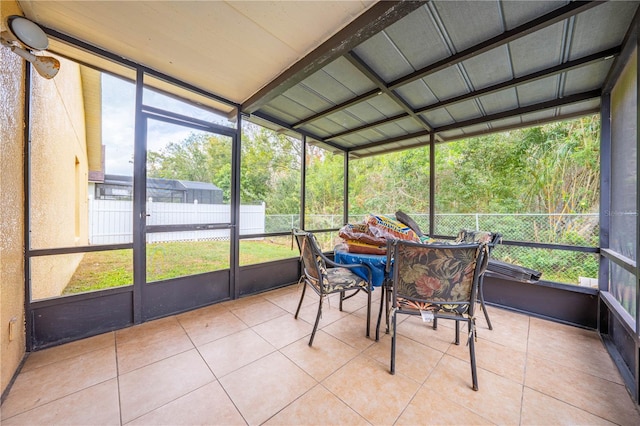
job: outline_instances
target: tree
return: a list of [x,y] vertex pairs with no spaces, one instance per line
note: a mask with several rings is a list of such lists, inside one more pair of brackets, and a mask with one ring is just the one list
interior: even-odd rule
[[[435,199],[437,213],[576,213],[597,211],[599,199],[599,120],[597,115],[580,119],[451,142],[436,145],[436,165]],[[392,213],[399,209],[411,212],[427,212],[429,207],[429,148],[425,147],[349,161],[350,214],[379,213]],[[266,202],[268,214],[284,213],[297,214],[299,209],[301,149],[300,141],[248,123],[244,128],[241,149],[241,199],[243,203]],[[223,189],[225,202],[229,202],[231,183],[231,138],[204,134],[193,134],[181,142],[169,144],[163,151],[148,153],[149,176],[210,182]],[[308,213],[341,215],[343,208],[343,156],[309,144],[306,154],[306,207]]]
[[[249,124],[243,128],[243,142],[241,146],[241,183],[240,192],[241,202],[246,204],[266,202],[268,213],[299,213],[300,157],[300,142],[284,135],[279,135],[264,128]],[[212,183],[223,190],[223,202],[228,203],[230,199],[232,139],[228,137],[203,133],[193,134],[179,142],[172,142],[159,152],[148,151],[147,171],[150,177],[187,180]]]
[[265,202],[268,214],[282,213],[298,214],[300,204],[300,165],[301,145],[300,141],[252,124],[248,124],[243,128],[241,170],[241,199],[243,203]]
[[338,215],[342,214],[343,210],[344,166],[344,160],[343,156],[339,154],[335,154],[315,146],[308,146],[306,154],[307,158],[306,190],[305,195],[307,213],[312,214],[325,214]]
[[209,143],[207,134],[192,134],[186,139],[177,143],[171,142],[160,152],[149,151],[147,155],[147,172],[150,177],[196,181],[205,182],[211,181],[211,175],[206,160],[207,159],[206,146]]
[[230,198],[231,164],[231,138],[203,133],[196,134],[192,133],[185,139],[176,143],[172,142],[159,152],[149,151],[147,155],[147,172],[150,177],[187,180],[191,181],[212,183],[222,190],[224,202],[229,202]]

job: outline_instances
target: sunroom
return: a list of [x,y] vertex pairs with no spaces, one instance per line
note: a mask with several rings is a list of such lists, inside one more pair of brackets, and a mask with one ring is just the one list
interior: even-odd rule
[[[637,177],[638,117],[638,2],[488,1],[187,2],[120,2],[2,1],[2,37],[7,37],[7,18],[22,15],[42,27],[50,46],[37,56],[55,56],[61,67],[52,79],[3,46],[0,50],[2,85],[2,192],[2,379],[3,403],[29,355],[87,338],[137,327],[143,324],[279,291],[290,296],[300,277],[298,251],[292,249],[291,228],[313,231],[331,255],[342,225],[362,220],[366,213],[390,214],[405,209],[431,237],[449,239],[461,228],[493,230],[504,237],[493,256],[541,271],[542,277],[532,283],[489,271],[484,279],[484,297],[498,319],[511,312],[598,333],[637,409],[640,392],[640,293],[636,258],[639,234]],[[555,210],[546,212],[452,210],[441,197],[449,184],[464,185],[463,178],[444,180],[440,164],[443,150],[461,141],[586,117],[599,126],[599,180],[592,190],[599,210],[587,214]],[[374,184],[375,172],[407,151],[420,158],[421,175],[408,175],[402,186],[418,188],[410,197],[376,198],[384,189]],[[529,258],[563,259],[564,268],[579,270],[568,279],[553,261],[527,264]],[[566,227],[590,238],[566,238]],[[261,423],[269,418],[244,418],[247,423]]]

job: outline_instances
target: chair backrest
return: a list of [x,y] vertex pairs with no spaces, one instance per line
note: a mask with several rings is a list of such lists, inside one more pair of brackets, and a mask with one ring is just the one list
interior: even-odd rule
[[488,246],[490,251],[498,244],[502,241],[502,235],[498,233],[495,233],[487,231],[472,230],[462,229],[455,240],[457,242],[475,242],[486,243]]
[[300,257],[302,264],[303,272],[305,279],[315,286],[322,288],[321,282],[326,278],[326,265],[322,256],[320,248],[314,235],[310,232],[294,229],[293,234],[296,240],[300,253]]
[[473,307],[476,297],[478,279],[486,257],[487,245],[479,242],[454,244],[440,243],[424,244],[395,240],[388,245],[393,257],[393,302],[395,307],[448,312],[452,313],[473,315]]

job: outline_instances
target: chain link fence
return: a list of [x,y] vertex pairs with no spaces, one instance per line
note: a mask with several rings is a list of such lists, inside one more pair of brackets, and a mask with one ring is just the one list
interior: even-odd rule
[[[461,228],[500,232],[505,240],[574,246],[597,247],[599,240],[599,214],[448,214],[450,215],[435,215],[435,234],[440,235],[456,235]],[[533,269],[542,273],[541,279],[551,281],[597,288],[598,266],[598,254],[565,250],[536,248],[507,245],[499,245],[492,253],[492,258]]]
[[[473,214],[435,214],[434,235],[454,236],[462,229],[486,230],[500,233],[505,240],[574,246],[597,247],[599,240],[599,214]],[[597,287],[598,265],[598,254],[556,249],[533,248],[508,245],[500,245],[493,251],[492,258],[533,269],[542,272],[542,280],[593,287]],[[283,232],[299,226],[299,215],[266,215],[266,232]],[[310,230],[317,229],[334,229],[342,226],[342,215],[307,215],[305,228]],[[424,232],[429,233],[429,214],[408,213]],[[329,251],[336,235],[326,235],[321,238],[323,247]],[[349,218],[350,224],[364,220],[364,215],[354,215]]]

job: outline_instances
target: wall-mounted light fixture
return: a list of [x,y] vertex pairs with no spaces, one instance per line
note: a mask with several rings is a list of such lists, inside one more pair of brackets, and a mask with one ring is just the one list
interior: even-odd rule
[[7,18],[7,25],[8,31],[2,31],[0,34],[0,43],[9,48],[14,52],[32,64],[38,73],[43,77],[49,79],[53,78],[58,72],[60,68],[60,64],[58,60],[52,57],[41,56],[37,56],[31,52],[46,50],[48,47],[48,39],[44,31],[35,23],[21,16],[13,15]]

